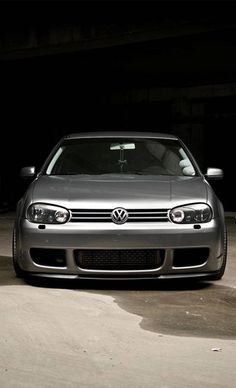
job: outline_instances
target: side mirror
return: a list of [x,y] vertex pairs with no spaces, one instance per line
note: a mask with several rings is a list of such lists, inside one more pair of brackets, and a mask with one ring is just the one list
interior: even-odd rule
[[23,178],[34,178],[35,174],[36,174],[36,170],[34,166],[30,166],[32,167],[25,167],[20,170],[20,176]]
[[212,180],[216,180],[223,179],[224,173],[223,175],[223,170],[218,168],[207,168],[207,173],[205,175],[206,179]]

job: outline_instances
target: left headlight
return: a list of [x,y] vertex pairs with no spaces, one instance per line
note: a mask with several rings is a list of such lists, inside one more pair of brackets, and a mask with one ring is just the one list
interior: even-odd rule
[[68,210],[62,207],[40,203],[38,203],[30,205],[27,211],[27,219],[31,222],[35,223],[50,224],[62,224],[68,221],[70,214]]
[[206,204],[193,204],[189,205],[173,208],[169,213],[170,220],[175,223],[189,224],[194,223],[204,223],[209,222],[212,218],[212,211],[210,207]]

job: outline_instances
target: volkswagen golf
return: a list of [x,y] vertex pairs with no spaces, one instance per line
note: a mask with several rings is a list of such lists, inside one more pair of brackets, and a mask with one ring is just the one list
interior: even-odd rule
[[22,177],[31,179],[28,189],[17,204],[16,217],[13,234],[13,264],[17,277],[34,276],[72,279],[152,279],[189,278],[218,280],[224,275],[227,255],[227,237],[223,207],[209,183],[210,179],[221,179],[224,171],[217,168],[210,168],[203,174],[191,153],[182,141],[174,135],[143,132],[89,132],[69,135],[62,138],[52,151],[40,170],[36,172],[35,167],[24,167],[21,171]]

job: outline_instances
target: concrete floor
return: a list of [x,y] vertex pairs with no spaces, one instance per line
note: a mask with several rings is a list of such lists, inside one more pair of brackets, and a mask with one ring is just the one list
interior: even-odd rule
[[105,387],[191,388],[199,387],[224,388],[236,386],[236,260],[236,222],[233,214],[227,216],[229,239],[229,252],[226,273],[221,281],[213,283],[209,282],[194,284],[179,282],[85,282],[81,283],[63,282],[28,284],[21,280],[15,278],[11,262],[11,232],[15,213],[0,214],[0,387]]

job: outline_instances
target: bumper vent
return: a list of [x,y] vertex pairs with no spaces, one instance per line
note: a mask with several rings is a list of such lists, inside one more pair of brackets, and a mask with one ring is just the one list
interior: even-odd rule
[[183,249],[175,249],[174,254],[173,263],[173,267],[190,267],[202,265],[206,262],[209,256],[209,248],[187,248]]
[[65,250],[61,249],[56,249],[36,248],[31,248],[30,250],[30,254],[33,261],[37,264],[42,266],[57,267],[65,267],[66,265],[66,254]]

